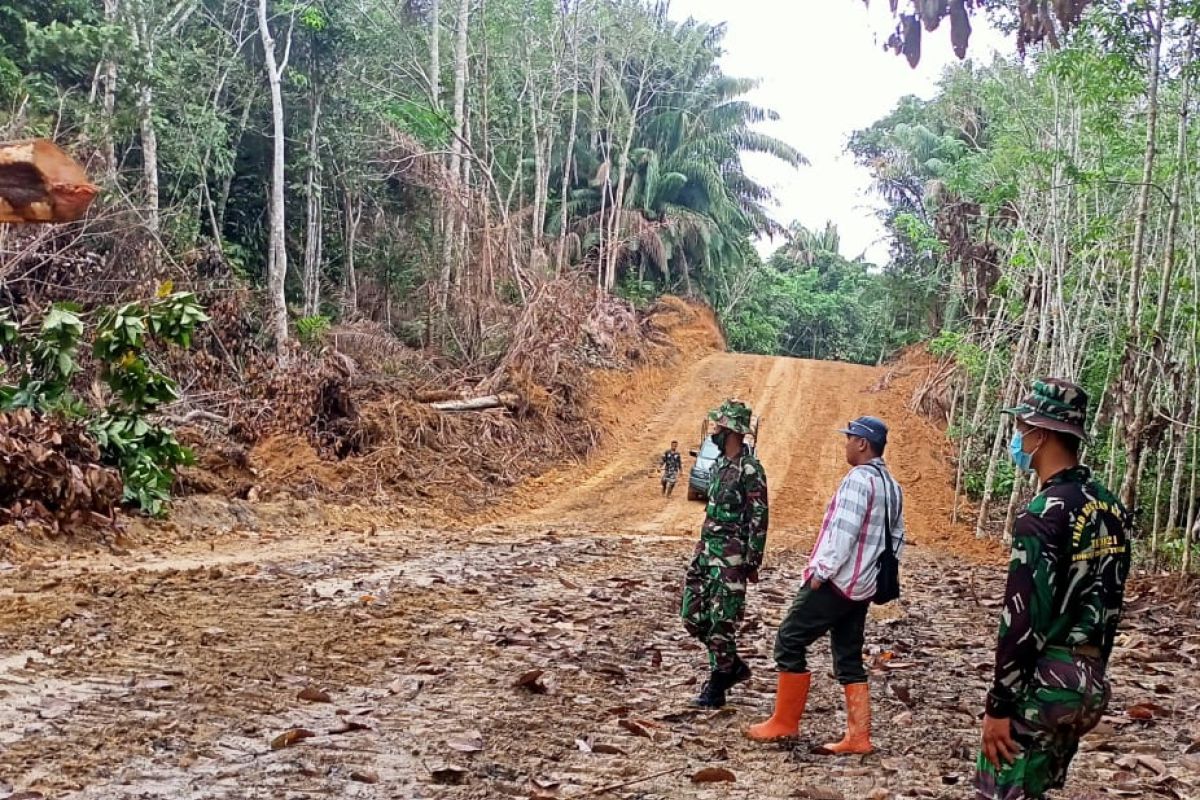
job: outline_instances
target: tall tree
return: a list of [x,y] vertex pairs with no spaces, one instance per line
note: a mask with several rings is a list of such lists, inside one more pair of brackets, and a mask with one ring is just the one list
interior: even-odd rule
[[288,317],[286,297],[286,283],[287,267],[285,190],[286,146],[285,112],[283,103],[282,80],[291,52],[294,17],[289,18],[282,54],[277,54],[276,41],[271,31],[268,13],[268,0],[258,0],[258,20],[267,80],[270,88],[273,147],[270,186],[268,257],[267,261],[268,291],[271,313],[271,330],[278,351],[282,356],[288,340]]

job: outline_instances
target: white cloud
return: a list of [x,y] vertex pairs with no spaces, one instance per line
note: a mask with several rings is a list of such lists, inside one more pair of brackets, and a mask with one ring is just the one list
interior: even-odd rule
[[[832,219],[841,233],[843,254],[851,258],[865,252],[871,261],[885,263],[888,251],[883,229],[873,212],[881,203],[870,190],[870,175],[843,151],[850,134],[886,115],[903,95],[929,97],[946,66],[957,61],[950,46],[948,21],[923,37],[923,53],[918,69],[911,69],[903,58],[881,49],[893,25],[885,0],[875,0],[867,7],[859,0],[672,0],[671,17],[728,23],[722,65],[727,74],[761,79],[761,86],[750,95],[750,100],[779,112],[781,120],[763,125],[762,129],[798,148],[812,163],[796,171],[768,157],[748,156],[746,163],[750,175],[773,188],[780,203],[776,216],[786,224],[794,219],[813,229]],[[1012,45],[975,14],[969,56],[986,63],[997,50],[1010,53]]]

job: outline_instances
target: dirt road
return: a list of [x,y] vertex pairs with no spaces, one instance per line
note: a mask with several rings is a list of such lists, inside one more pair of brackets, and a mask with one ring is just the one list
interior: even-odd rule
[[530,522],[568,521],[610,525],[619,530],[695,532],[703,506],[685,503],[685,486],[668,502],[656,495],[659,455],[676,439],[684,453],[685,476],[692,463],[686,451],[698,447],[701,425],[707,412],[727,397],[737,397],[748,403],[760,418],[760,456],[768,475],[774,531],[782,536],[793,535],[820,522],[821,498],[842,465],[842,441],[834,431],[865,410],[861,390],[869,383],[873,370],[859,366],[729,354],[712,355],[681,374],[675,392],[655,408],[629,410],[639,419],[624,432],[601,467],[582,477],[566,472],[554,486],[555,497],[523,518]]
[[[693,535],[703,517],[703,504],[687,502],[684,481],[693,461],[686,452],[698,446],[701,426],[707,412],[731,395],[747,402],[761,419],[759,453],[768,477],[771,511],[771,540],[778,546],[804,546],[819,524],[830,494],[845,472],[843,438],[835,432],[851,419],[866,413],[881,417],[891,425],[889,461],[910,499],[906,520],[915,541],[953,541],[971,548],[968,526],[951,524],[954,478],[943,434],[908,410],[905,386],[877,390],[892,370],[848,364],[722,353],[715,353],[679,371],[666,398],[622,399],[622,406],[610,410],[622,423],[608,448],[590,466],[562,469],[534,483],[496,517],[536,525],[575,524],[599,530]],[[669,501],[658,494],[658,459],[673,439],[681,442],[685,473],[674,496]]]
[[[351,531],[340,525],[277,531],[246,518],[232,532],[123,556],[82,556],[0,569],[0,797],[193,799],[306,798],[622,798],[963,797],[969,775],[1002,571],[939,551],[969,535],[951,524],[944,445],[935,429],[905,411],[904,375],[845,365],[714,355],[681,370],[670,397],[624,399],[615,442],[590,464],[560,471],[526,487],[487,524],[451,530],[412,526]],[[842,468],[836,427],[857,413],[876,413],[893,423],[892,463],[909,495],[909,530],[920,545],[909,552],[905,602],[876,615],[868,639],[876,697],[878,754],[832,761],[810,754],[809,747],[838,733],[840,704],[824,648],[814,654],[818,676],[804,738],[798,747],[752,747],[738,733],[771,702],[771,637],[797,580],[804,548]],[[752,594],[742,642],[757,677],[720,713],[700,712],[687,706],[703,670],[701,654],[675,620],[680,579],[702,508],[680,496],[664,501],[652,476],[657,455],[673,437],[692,447],[702,413],[730,392],[745,398],[763,415],[762,456],[771,480],[773,529],[764,581]],[[1076,787],[1089,792],[1196,797],[1200,767],[1182,753],[1196,724],[1197,600],[1184,597],[1165,609],[1150,586],[1131,606],[1131,630],[1118,657],[1113,715],[1080,761]],[[733,771],[733,784],[695,784],[690,776],[710,765]],[[1155,759],[1130,761],[1127,754],[1153,751]]]

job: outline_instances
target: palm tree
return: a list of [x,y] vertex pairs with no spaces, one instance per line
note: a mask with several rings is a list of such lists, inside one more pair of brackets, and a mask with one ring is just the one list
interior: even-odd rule
[[[745,173],[741,158],[743,152],[767,153],[794,167],[807,163],[801,154],[782,141],[754,129],[756,124],[779,117],[742,99],[758,84],[722,74],[717,61],[724,28],[696,22],[673,23],[663,19],[664,37],[671,44],[655,86],[637,122],[628,168],[632,175],[619,204],[612,202],[614,187],[605,164],[596,153],[576,160],[594,169],[592,185],[580,186],[567,199],[582,253],[599,243],[599,233],[616,212],[620,239],[612,244],[623,268],[652,269],[665,285],[679,275],[689,290],[696,271],[703,287],[726,267],[744,264],[752,236],[784,232],[769,212],[772,193]],[[627,95],[634,90],[628,85],[621,86]]]

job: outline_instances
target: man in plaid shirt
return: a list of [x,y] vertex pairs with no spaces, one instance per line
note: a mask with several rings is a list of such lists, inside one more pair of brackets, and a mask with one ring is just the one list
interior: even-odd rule
[[840,432],[846,435],[846,461],[852,466],[829,505],[804,576],[804,583],[777,635],[775,657],[779,673],[779,685],[773,717],[747,730],[747,737],[761,742],[797,737],[811,682],[806,659],[808,646],[829,632],[837,678],[844,687],[848,713],[848,732],[840,742],[825,745],[821,751],[834,754],[871,752],[868,679],[862,658],[867,611],[876,590],[880,556],[884,549],[888,522],[897,558],[904,545],[903,494],[882,458],[887,442],[888,427],[876,417],[859,417]]

